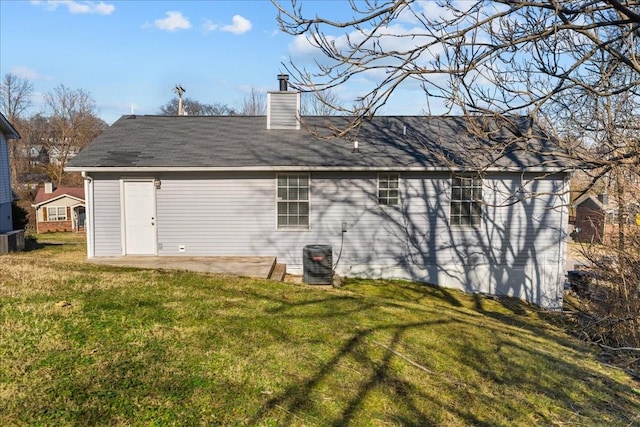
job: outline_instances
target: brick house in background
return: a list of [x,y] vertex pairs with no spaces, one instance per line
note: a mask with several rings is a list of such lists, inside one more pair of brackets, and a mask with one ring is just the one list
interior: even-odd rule
[[69,187],[54,188],[53,183],[46,183],[38,190],[33,206],[36,211],[36,229],[37,233],[57,232],[84,232],[85,216],[85,200],[83,188]]

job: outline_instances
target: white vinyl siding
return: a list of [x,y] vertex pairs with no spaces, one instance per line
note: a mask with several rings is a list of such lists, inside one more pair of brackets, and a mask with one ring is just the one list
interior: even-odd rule
[[309,175],[305,174],[277,174],[277,228],[281,230],[286,229],[309,229]]
[[269,92],[267,95],[267,129],[292,130],[300,129],[299,110],[300,112],[300,93],[296,91],[290,91],[286,92]]
[[94,201],[93,205],[94,227],[93,234],[95,241],[95,256],[111,256],[122,255],[123,250],[121,242],[121,232],[120,185],[119,176],[102,176],[95,173],[93,195]]
[[157,211],[158,255],[212,256],[233,255],[270,255],[273,249],[264,249],[268,241],[277,241],[275,234],[275,174],[251,173],[240,174],[218,173],[194,173],[176,176],[160,175],[162,186],[156,193]]
[[[343,250],[336,274],[355,277],[397,278],[429,283],[471,292],[481,292],[518,297],[549,308],[557,308],[561,301],[564,267],[564,242],[566,235],[566,196],[560,196],[568,187],[563,174],[542,177],[527,184],[526,193],[535,195],[513,205],[511,198],[521,184],[521,173],[486,174],[483,178],[483,209],[480,227],[451,227],[450,220],[452,179],[450,173],[402,172],[397,209],[388,209],[378,203],[378,173],[354,171],[283,174],[308,176],[308,196],[312,204],[309,214],[310,228],[283,232],[276,227],[278,189],[276,172],[158,173],[163,185],[157,191],[158,255],[203,256],[275,256],[293,275],[302,273],[303,246],[314,244],[331,244],[334,254]],[[119,177],[92,173],[95,189],[95,256],[121,255]],[[342,234],[342,223],[346,223],[347,231]]]
[[67,208],[63,206],[53,206],[46,208],[47,212],[47,222],[62,221],[67,221]]

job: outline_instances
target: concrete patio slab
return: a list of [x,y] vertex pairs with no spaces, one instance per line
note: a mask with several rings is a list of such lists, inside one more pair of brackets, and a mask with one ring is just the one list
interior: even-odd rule
[[276,257],[266,256],[257,257],[229,256],[203,257],[173,256],[122,256],[120,257],[97,257],[91,258],[86,262],[104,265],[150,269],[180,270],[234,275],[238,276],[268,279],[276,263]]

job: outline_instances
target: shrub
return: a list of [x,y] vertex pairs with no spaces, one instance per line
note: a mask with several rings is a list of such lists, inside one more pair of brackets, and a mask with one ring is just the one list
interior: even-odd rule
[[636,375],[640,375],[640,240],[638,235],[627,237],[624,245],[615,244],[609,245],[583,245],[581,251],[591,264],[579,278],[579,282],[573,282],[574,297],[567,300],[573,303],[579,328],[580,335],[599,345],[612,362],[617,362],[632,370]]
[[21,229],[25,229],[29,222],[29,214],[27,210],[19,206],[17,202],[14,201],[12,204],[12,209],[13,229],[17,230]]

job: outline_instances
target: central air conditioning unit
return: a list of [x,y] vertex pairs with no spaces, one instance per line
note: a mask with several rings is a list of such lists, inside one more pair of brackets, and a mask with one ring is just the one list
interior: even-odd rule
[[303,248],[303,280],[305,284],[324,285],[330,285],[332,282],[332,247],[329,245],[318,245],[308,245]]

